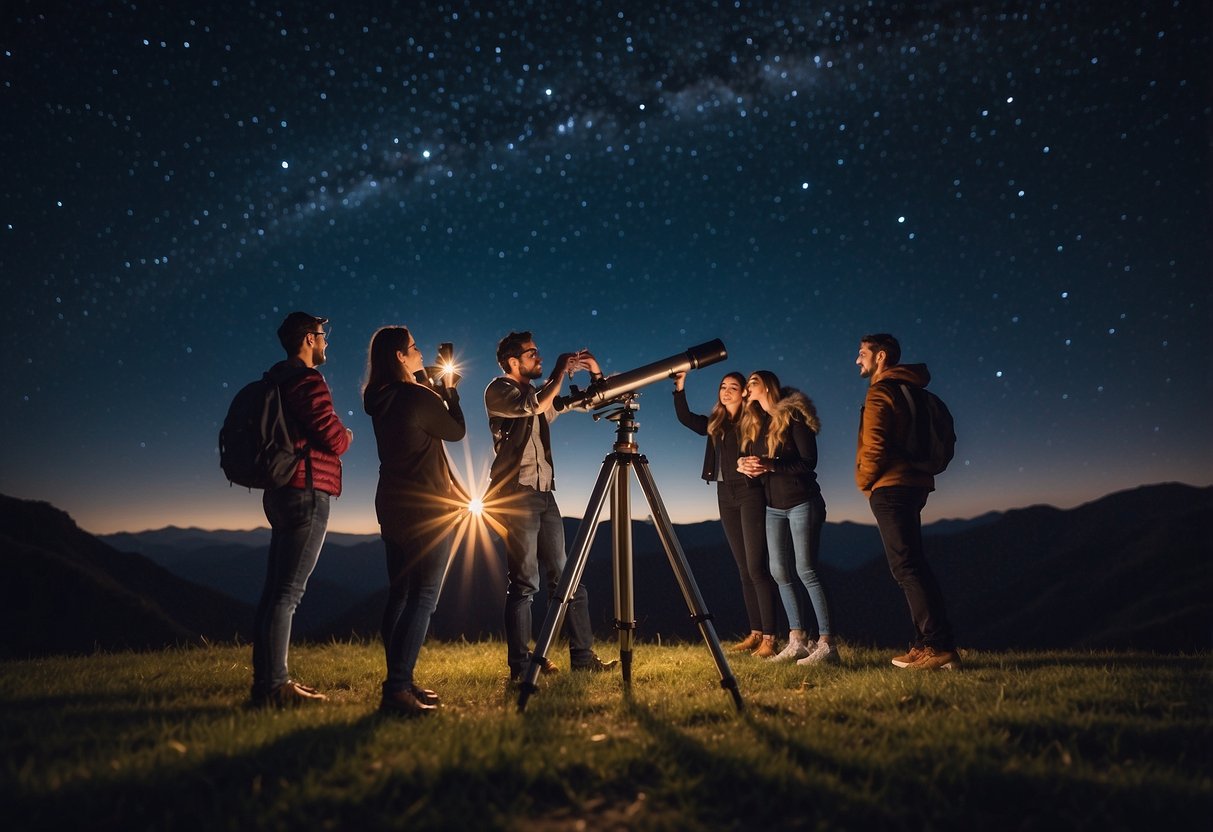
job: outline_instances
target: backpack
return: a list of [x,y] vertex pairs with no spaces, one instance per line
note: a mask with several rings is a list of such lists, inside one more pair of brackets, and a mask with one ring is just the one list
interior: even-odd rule
[[945,403],[933,393],[923,388],[896,382],[908,405],[911,422],[907,446],[904,450],[912,467],[933,475],[943,473],[954,456],[956,437],[953,418]]
[[[274,489],[290,483],[302,454],[306,459],[306,449],[296,450],[284,410],[278,381],[267,371],[261,378],[246,385],[233,398],[219,435],[220,466],[230,483],[258,489]],[[310,463],[308,469],[310,486]]]

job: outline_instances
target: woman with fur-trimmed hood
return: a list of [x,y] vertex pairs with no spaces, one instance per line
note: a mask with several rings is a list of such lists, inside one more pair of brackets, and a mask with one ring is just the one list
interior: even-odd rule
[[[821,425],[812,401],[799,390],[782,386],[776,374],[762,369],[751,374],[746,386],[748,401],[741,423],[742,456],[737,469],[747,476],[762,477],[767,500],[766,525],[771,574],[778,585],[790,626],[789,644],[769,661],[782,662],[796,660],[798,664],[836,663],[840,660],[833,642],[826,590],[817,571],[821,532],[827,512],[816,477],[817,451],[816,437]],[[816,643],[809,638],[804,627],[810,603],[816,617],[819,634]]]

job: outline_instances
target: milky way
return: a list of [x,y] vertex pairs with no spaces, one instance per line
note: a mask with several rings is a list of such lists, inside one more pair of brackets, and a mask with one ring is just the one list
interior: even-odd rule
[[[274,326],[297,307],[333,319],[334,343],[325,373],[356,437],[333,527],[369,531],[377,461],[357,391],[368,337],[379,324],[406,323],[431,354],[439,340],[454,340],[465,364],[469,441],[451,453],[473,479],[490,453],[479,393],[494,373],[494,342],[509,329],[532,328],[546,356],[586,345],[619,372],[719,336],[731,350],[727,369],[769,368],[814,398],[822,416],[820,477],[832,519],[869,519],[851,474],[861,382],[852,364],[860,334],[894,331],[911,361],[925,361],[959,421],[960,453],[929,507],[934,516],[963,516],[1037,502],[1071,505],[1122,487],[1168,479],[1209,483],[1213,452],[1201,416],[1213,402],[1211,370],[1193,353],[1213,324],[1210,271],[1210,24],[1208,3],[705,3],[697,10],[646,3],[412,4],[397,6],[181,2],[168,11],[114,3],[51,11],[12,1],[3,13],[4,193],[0,275],[13,308],[3,334],[6,455],[0,492],[54,502],[97,531],[165,525],[263,524],[257,499],[228,489],[218,470],[214,436],[233,391],[277,358]],[[714,497],[696,480],[702,441],[676,424],[665,384],[643,392],[640,439],[676,520],[714,517]],[[562,508],[577,514],[611,439],[609,428],[573,414],[555,427]],[[693,407],[711,407],[717,367],[689,379]]]

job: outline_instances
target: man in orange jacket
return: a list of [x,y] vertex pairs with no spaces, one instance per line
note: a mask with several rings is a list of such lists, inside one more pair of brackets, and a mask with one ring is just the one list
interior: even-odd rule
[[934,476],[913,466],[905,452],[913,420],[898,386],[926,387],[931,378],[925,364],[901,365],[901,348],[895,337],[883,333],[863,336],[856,361],[861,377],[869,379],[869,387],[861,413],[855,477],[859,489],[867,496],[882,539],[891,573],[905,594],[916,632],[915,640],[908,653],[892,658],[894,666],[918,670],[956,669],[961,666],[940,587],[925,557],[921,528],[921,511],[934,487]]

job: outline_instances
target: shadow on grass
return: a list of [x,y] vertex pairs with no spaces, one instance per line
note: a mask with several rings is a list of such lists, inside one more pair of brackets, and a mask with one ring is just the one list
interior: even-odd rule
[[[130,774],[115,773],[112,777],[74,780],[46,795],[34,798],[11,795],[5,800],[19,828],[40,829],[79,828],[123,830],[152,828],[219,829],[240,826],[256,826],[259,816],[274,817],[282,808],[274,806],[279,793],[313,777],[321,777],[340,760],[353,753],[372,735],[383,718],[373,713],[354,721],[302,727],[243,754],[209,757],[194,761],[187,754],[177,762]],[[196,715],[211,714],[214,709],[201,709]]]
[[[685,804],[686,810],[695,812],[698,822],[707,828],[727,827],[748,828],[811,828],[834,826],[840,811],[852,822],[861,824],[873,818],[865,804],[851,801],[822,780],[788,776],[771,766],[753,767],[723,755],[687,731],[634,700],[627,702],[627,713],[658,743],[653,757],[677,769],[663,773],[663,785],[673,793],[666,796],[667,800]],[[820,755],[801,745],[794,761],[797,767],[813,770],[835,770],[839,761],[832,755]],[[747,713],[739,719],[704,720],[693,714],[687,722],[694,725],[733,723],[726,730],[736,731],[762,724]],[[784,738],[771,732],[767,744],[787,745]]]

